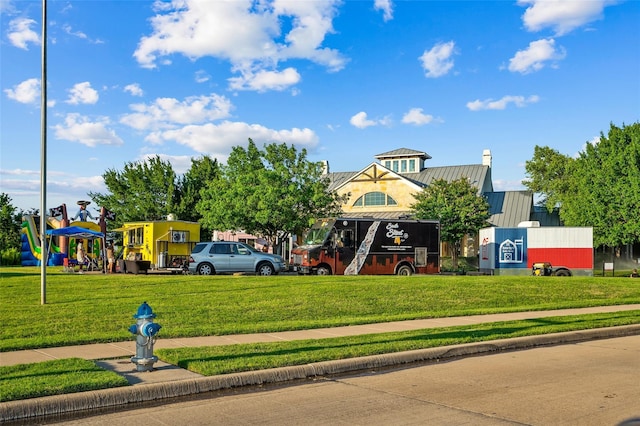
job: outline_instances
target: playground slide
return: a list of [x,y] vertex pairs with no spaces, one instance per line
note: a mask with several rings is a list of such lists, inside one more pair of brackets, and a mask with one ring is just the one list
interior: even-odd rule
[[[38,266],[42,257],[42,246],[36,223],[33,215],[23,215],[22,230],[22,247],[21,260],[22,266]],[[60,228],[60,221],[54,218],[48,218],[48,224],[54,228]],[[50,253],[60,253],[60,248],[53,244],[50,249]],[[49,260],[50,266],[53,266],[52,261],[57,256],[52,256]]]

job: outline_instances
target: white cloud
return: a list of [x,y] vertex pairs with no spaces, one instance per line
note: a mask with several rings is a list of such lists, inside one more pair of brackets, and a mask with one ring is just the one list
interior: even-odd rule
[[302,129],[294,128],[287,130],[278,130],[270,129],[261,125],[238,122],[225,121],[219,124],[208,123],[200,125],[190,125],[177,129],[153,133],[146,139],[153,143],[161,143],[165,141],[175,141],[180,144],[187,146],[198,152],[210,155],[221,160],[229,154],[233,146],[246,146],[249,138],[258,144],[276,142],[282,142],[308,148],[316,147],[318,138],[314,131],[307,128]]
[[116,135],[115,131],[108,128],[110,121],[107,117],[101,117],[92,122],[88,117],[73,113],[66,116],[63,124],[59,124],[53,127],[55,131],[56,138],[58,139],[81,143],[82,144],[91,147],[98,145],[122,145],[123,141]]
[[422,108],[412,108],[404,115],[402,119],[402,123],[409,124],[413,124],[419,126],[431,123],[434,119],[433,115],[424,114]]
[[14,13],[15,11],[15,7],[12,3],[12,0],[0,0],[0,12],[9,14],[10,13]]
[[163,128],[172,128],[178,125],[184,125],[228,118],[234,105],[225,97],[216,94],[188,97],[183,102],[173,98],[159,98],[150,104],[134,104],[129,106],[134,112],[123,117],[119,122],[139,130],[155,130]]
[[367,113],[365,112],[360,112],[351,117],[350,122],[353,126],[358,128],[363,129],[367,127],[374,126],[378,123],[377,122],[372,120],[367,119]]
[[[510,59],[508,69],[513,72],[519,72],[523,74],[527,74],[541,69],[545,66],[545,62],[552,61],[558,61],[565,58],[566,53],[563,47],[556,48],[555,39],[542,39],[530,43],[527,49],[516,52],[515,56]],[[556,66],[554,62],[551,66]]]
[[435,78],[445,75],[453,68],[454,64],[452,57],[455,53],[455,44],[452,40],[446,43],[439,43],[427,51],[427,49],[419,59],[425,72],[426,77]]
[[374,0],[374,9],[383,11],[383,18],[385,22],[389,21],[389,20],[393,19],[393,4],[391,0]]
[[204,70],[197,70],[195,74],[195,81],[198,83],[202,83],[206,82],[210,80],[210,75]]
[[472,111],[489,110],[504,110],[509,104],[513,104],[518,107],[523,107],[529,104],[538,102],[540,98],[536,95],[532,95],[527,98],[523,96],[512,96],[508,95],[498,100],[489,99],[481,101],[481,99],[466,103],[467,108]]
[[545,28],[552,28],[558,36],[568,33],[577,28],[594,21],[602,18],[604,7],[615,2],[610,0],[518,0],[518,4],[522,6],[528,6],[522,17],[525,26],[530,32],[539,31]]
[[8,98],[16,101],[22,103],[26,104],[35,103],[40,100],[41,91],[40,84],[40,80],[36,78],[31,78],[20,83],[12,89],[6,89],[4,90]]
[[188,156],[184,155],[180,156],[176,156],[159,153],[157,154],[153,154],[149,153],[142,156],[139,160],[142,161],[146,161],[153,158],[157,156],[162,160],[171,164],[173,169],[176,173],[180,175],[185,173],[191,168],[193,156]]
[[26,18],[17,18],[9,22],[8,38],[13,46],[26,50],[28,50],[28,43],[41,44],[40,35],[31,29],[31,26],[36,24],[36,21]]
[[69,90],[69,97],[66,102],[73,105],[82,104],[94,104],[98,101],[99,97],[98,92],[92,88],[90,82],[82,82],[74,85],[72,89]]
[[137,97],[143,96],[144,92],[143,91],[138,83],[134,83],[128,85],[124,87],[124,91],[129,93],[133,96],[139,96]]
[[66,33],[70,35],[87,41],[94,44],[101,44],[105,43],[103,41],[98,39],[94,40],[89,38],[84,32],[80,31],[74,31],[70,25],[66,24],[62,26],[62,30]]
[[[150,20],[154,31],[141,39],[134,55],[140,66],[154,69],[159,61],[177,52],[194,60],[207,56],[230,60],[232,70],[242,76],[229,81],[247,90],[270,90],[270,82],[276,90],[282,90],[282,84],[295,84],[300,78],[291,78],[297,71],[278,71],[278,64],[289,59],[303,59],[317,63],[334,72],[342,69],[346,61],[338,51],[322,46],[326,35],[333,32],[332,22],[339,0],[332,0],[321,2],[268,0],[257,2],[250,0],[238,0],[230,2],[184,0],[179,2],[167,3],[157,8],[158,14]],[[252,77],[260,81],[254,83]]]
[[301,79],[300,74],[293,68],[287,68],[281,72],[261,70],[255,73],[249,72],[243,72],[241,77],[228,78],[230,88],[236,90],[251,90],[260,92],[264,92],[268,90],[276,90],[280,91],[285,90],[289,87],[298,83]]
[[350,124],[358,128],[363,129],[367,127],[382,125],[383,126],[390,126],[392,123],[390,116],[386,116],[380,119],[372,120],[368,119],[367,112],[359,112],[350,118]]

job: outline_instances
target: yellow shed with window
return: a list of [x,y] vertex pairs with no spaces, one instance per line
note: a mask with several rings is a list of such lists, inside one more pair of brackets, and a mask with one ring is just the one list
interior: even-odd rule
[[152,269],[182,270],[183,265],[187,262],[192,249],[200,240],[200,223],[176,220],[167,220],[164,221],[130,222],[124,223],[122,227],[116,230],[123,233],[123,243],[124,249],[123,256],[124,260],[137,260],[150,261]]

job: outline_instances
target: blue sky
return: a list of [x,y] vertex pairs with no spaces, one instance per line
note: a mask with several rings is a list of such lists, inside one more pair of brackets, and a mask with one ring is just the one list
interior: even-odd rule
[[[126,162],[139,161],[156,154],[171,162],[179,174],[188,168],[192,157],[208,154],[224,163],[233,146],[246,145],[248,137],[258,143],[283,142],[307,149],[310,161],[328,160],[331,171],[358,171],[374,161],[374,155],[401,147],[421,150],[432,156],[427,166],[480,164],[484,148],[492,150],[494,190],[523,189],[524,163],[532,157],[534,145],[549,146],[567,155],[575,155],[613,124],[632,124],[640,119],[640,2],[635,0],[401,1],[386,0],[300,1],[288,0],[65,1],[48,1],[47,53],[48,145],[47,208],[88,198],[87,191],[106,192],[101,176],[107,169],[121,170]],[[40,208],[40,167],[41,1],[0,0],[0,191],[8,194],[19,209]]]

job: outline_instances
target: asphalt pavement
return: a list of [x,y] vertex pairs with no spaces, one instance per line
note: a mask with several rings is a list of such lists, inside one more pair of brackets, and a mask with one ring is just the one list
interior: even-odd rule
[[[123,406],[146,401],[156,401],[221,390],[268,384],[273,384],[416,363],[440,361],[473,355],[490,354],[530,348],[636,335],[640,335],[640,324],[633,325],[484,342],[349,359],[243,373],[205,377],[158,360],[152,372],[138,372],[129,358],[135,354],[135,341],[38,349],[0,353],[0,366],[30,363],[74,357],[95,360],[99,366],[122,375],[133,386],[0,403],[0,423],[85,410],[92,410]],[[172,348],[315,339],[478,324],[505,321],[619,311],[640,310],[640,304],[626,305],[454,317],[392,322],[352,326],[269,333],[165,339],[160,332],[154,348]]]

